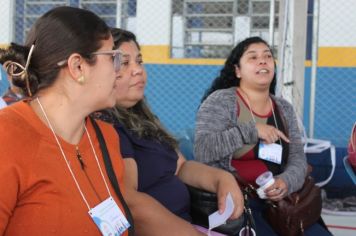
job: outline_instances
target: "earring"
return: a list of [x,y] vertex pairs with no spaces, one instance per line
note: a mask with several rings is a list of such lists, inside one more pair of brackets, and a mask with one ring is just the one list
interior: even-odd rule
[[81,85],[85,83],[85,78],[82,74],[77,80],[80,85],[81,83]]

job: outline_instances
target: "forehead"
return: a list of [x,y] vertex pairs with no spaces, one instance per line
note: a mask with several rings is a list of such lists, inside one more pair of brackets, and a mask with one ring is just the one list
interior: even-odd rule
[[129,42],[124,42],[118,47],[123,51],[140,51],[135,42],[131,41],[127,41]]
[[254,43],[249,45],[244,53],[244,54],[248,53],[261,52],[270,52],[270,49],[266,44],[262,43]]

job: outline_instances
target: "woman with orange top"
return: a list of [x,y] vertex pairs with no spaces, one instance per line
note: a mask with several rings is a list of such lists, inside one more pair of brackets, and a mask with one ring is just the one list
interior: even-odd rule
[[[103,20],[90,11],[68,7],[60,7],[51,10],[42,16],[33,26],[24,46],[12,44],[12,48],[23,55],[25,64],[14,62],[7,63],[14,80],[19,80],[23,90],[29,95],[28,99],[16,103],[0,111],[0,235],[128,235],[128,228],[132,228],[127,220],[128,212],[124,210],[125,203],[116,195],[106,172],[100,145],[92,122],[87,116],[94,111],[114,106],[116,99],[116,81],[120,67],[120,52],[113,49],[114,45],[110,30]],[[115,131],[110,125],[97,121],[106,142],[107,147],[119,185],[123,183],[123,162],[117,145],[119,141]]]

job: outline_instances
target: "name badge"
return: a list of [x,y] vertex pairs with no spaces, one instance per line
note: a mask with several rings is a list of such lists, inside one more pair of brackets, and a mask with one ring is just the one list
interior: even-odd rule
[[279,144],[274,143],[270,144],[265,144],[261,142],[260,142],[259,146],[258,157],[261,159],[269,161],[277,164],[281,164],[282,160],[282,146]]
[[119,236],[126,230],[130,227],[130,225],[126,218],[112,197],[109,197],[98,205],[92,209],[88,212],[99,229],[104,236]]

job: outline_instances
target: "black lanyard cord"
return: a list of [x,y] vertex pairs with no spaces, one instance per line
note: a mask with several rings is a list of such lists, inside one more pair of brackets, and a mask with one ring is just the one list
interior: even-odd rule
[[119,199],[124,209],[127,219],[131,226],[128,229],[129,236],[134,236],[134,223],[132,215],[124,199],[120,190],[116,175],[113,169],[110,157],[107,148],[105,140],[99,127],[95,120],[91,117],[90,116],[90,121],[91,121],[95,130],[100,146],[100,147],[105,165],[105,168],[108,176],[113,188],[114,188],[115,192]]

